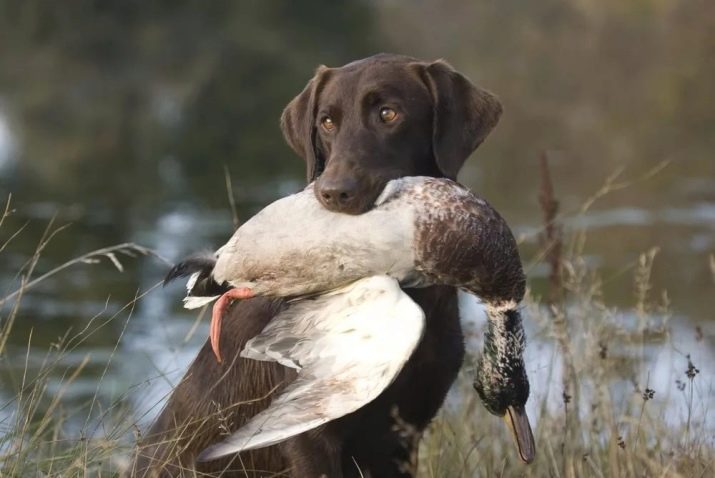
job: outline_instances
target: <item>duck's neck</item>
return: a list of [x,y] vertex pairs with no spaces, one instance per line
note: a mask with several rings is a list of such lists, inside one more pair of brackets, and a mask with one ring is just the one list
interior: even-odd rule
[[498,384],[511,379],[517,371],[523,370],[524,366],[523,357],[525,346],[525,336],[522,325],[521,317],[515,303],[511,302],[506,304],[487,304],[488,325],[484,340],[484,349],[479,372],[485,382]]

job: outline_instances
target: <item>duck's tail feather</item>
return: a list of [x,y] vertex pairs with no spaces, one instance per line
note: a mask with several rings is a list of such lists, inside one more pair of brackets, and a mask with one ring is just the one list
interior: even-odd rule
[[211,273],[216,263],[216,259],[213,254],[205,253],[193,255],[178,263],[169,271],[164,279],[163,284],[165,286],[171,282],[179,278],[187,277],[197,272],[204,272]]
[[186,308],[196,308],[207,304],[227,291],[231,288],[226,282],[220,284],[214,280],[212,274],[216,261],[215,255],[205,253],[188,257],[174,266],[168,273],[163,282],[164,286],[176,279],[185,277],[189,277],[187,284],[187,295],[184,300],[184,304]]

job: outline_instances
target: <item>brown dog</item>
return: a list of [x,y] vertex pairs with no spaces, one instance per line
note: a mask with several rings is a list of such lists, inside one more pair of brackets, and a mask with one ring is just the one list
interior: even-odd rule
[[[146,436],[140,442],[130,474],[134,476],[193,476],[194,471],[224,476],[361,477],[411,477],[415,475],[417,444],[422,431],[436,414],[461,365],[464,351],[455,289],[447,287],[432,287],[407,291],[425,312],[427,321],[424,338],[394,383],[372,402],[356,412],[276,446],[209,463],[195,463],[195,456],[206,446],[216,442],[268,405],[272,393],[294,377],[293,372],[277,364],[243,359],[238,355],[247,340],[256,335],[282,306],[279,300],[256,299],[236,303],[225,320],[220,343],[227,359],[223,364],[217,363],[207,342],[202,349]],[[422,175],[455,178],[464,161],[494,127],[501,113],[501,105],[493,95],[479,88],[442,61],[427,63],[403,56],[381,54],[337,68],[320,67],[305,89],[285,108],[281,123],[284,136],[293,149],[306,160],[308,180],[317,180],[316,195],[328,209],[357,215],[369,209],[388,180],[403,176]]]

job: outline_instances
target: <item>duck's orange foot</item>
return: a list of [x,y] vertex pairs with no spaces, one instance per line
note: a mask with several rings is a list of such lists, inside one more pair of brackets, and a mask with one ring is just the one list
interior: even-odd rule
[[210,340],[212,349],[218,362],[221,363],[222,359],[220,352],[219,343],[222,321],[223,316],[233,300],[246,299],[254,297],[255,295],[252,289],[244,287],[231,289],[222,295],[215,303],[213,307],[210,329]]

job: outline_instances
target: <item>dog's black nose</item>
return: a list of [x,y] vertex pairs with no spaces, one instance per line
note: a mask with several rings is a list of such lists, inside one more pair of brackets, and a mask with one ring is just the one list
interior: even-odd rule
[[356,199],[358,186],[357,181],[349,178],[334,179],[328,178],[322,178],[319,182],[318,187],[316,192],[321,203],[328,209],[340,212],[346,212],[351,210]]

